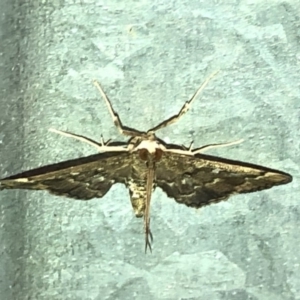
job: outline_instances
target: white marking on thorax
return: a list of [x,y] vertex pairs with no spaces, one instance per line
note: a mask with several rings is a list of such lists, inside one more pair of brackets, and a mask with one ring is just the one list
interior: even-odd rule
[[133,150],[136,151],[142,149],[147,149],[149,153],[154,154],[158,148],[165,152],[166,148],[156,140],[144,140]]

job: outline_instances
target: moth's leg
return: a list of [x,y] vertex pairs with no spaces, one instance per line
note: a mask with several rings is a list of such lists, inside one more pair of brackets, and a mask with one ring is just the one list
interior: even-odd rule
[[188,148],[186,147],[187,150],[190,151],[192,150],[192,147],[194,143],[194,141],[191,141],[191,142]]
[[166,149],[165,151],[167,154],[167,152],[179,154],[185,155],[189,155],[193,156],[194,154],[192,150],[186,149],[176,149],[168,148],[170,149]]
[[101,141],[100,139],[101,143],[102,146],[106,146],[110,143],[111,139],[110,139],[105,142],[104,141],[103,135],[101,133]]
[[236,141],[225,143],[215,144],[211,144],[203,146],[199,148],[192,150],[191,149],[192,154],[202,153],[203,152],[210,149],[224,147],[230,146],[242,143],[243,141],[243,139],[241,139]]
[[215,71],[217,72],[212,73],[202,84],[195,93],[190,100],[185,102],[185,103],[182,107],[177,115],[175,115],[168,119],[162,122],[147,132],[152,131],[154,132],[158,130],[168,126],[178,121],[182,115],[184,115],[189,109],[192,103],[202,91],[213,77],[217,75],[216,74],[220,71]]
[[71,133],[50,128],[49,131],[54,132],[61,135],[73,138],[86,143],[93,146],[97,148],[97,150],[101,152],[112,151],[125,151],[127,150],[127,146],[126,148],[122,146],[110,146],[106,145],[109,143],[104,143],[102,140],[100,144],[93,140],[83,136]]
[[236,141],[225,143],[215,144],[211,144],[200,147],[195,149],[191,149],[193,143],[188,147],[190,148],[180,149],[164,148],[164,152],[168,152],[173,153],[185,155],[190,155],[192,156],[196,154],[201,153],[209,149],[217,148],[235,145],[240,143],[243,142],[243,139],[241,139]]
[[150,229],[150,220],[149,218],[149,222],[146,222],[145,227],[145,252],[146,254],[148,247],[150,251],[151,252],[152,252],[152,248],[151,245],[153,241],[153,237],[152,233]]
[[129,136],[140,136],[144,133],[142,133],[136,130],[133,130],[125,129],[123,126],[119,116],[114,110],[110,101],[103,90],[100,84],[95,80],[93,82],[96,87],[105,101],[114,123],[117,128],[122,135]]
[[144,219],[145,239],[145,253],[146,253],[148,246],[150,250],[152,253],[152,249],[151,244],[153,241],[153,237],[150,228],[150,208],[151,198],[155,174],[155,165],[153,161],[148,160],[148,167],[146,189],[146,202],[144,214]]

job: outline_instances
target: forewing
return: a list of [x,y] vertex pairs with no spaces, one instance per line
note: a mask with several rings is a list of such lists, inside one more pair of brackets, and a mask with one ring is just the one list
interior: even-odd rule
[[251,164],[207,155],[199,154],[192,156],[166,152],[156,166],[156,184],[165,191],[169,197],[174,198],[177,202],[187,204],[185,205],[197,208],[226,199],[232,194],[247,193],[270,188],[277,185],[285,184],[292,181],[292,177],[286,173],[261,166]]
[[5,189],[20,189],[43,190],[47,190],[51,193],[55,194],[83,200],[87,200],[96,197],[103,197],[108,191],[113,184],[119,182],[124,183],[128,174],[131,164],[131,159],[132,155],[127,152],[107,152],[73,160],[63,162],[38,168],[9,177],[0,180],[0,190]]

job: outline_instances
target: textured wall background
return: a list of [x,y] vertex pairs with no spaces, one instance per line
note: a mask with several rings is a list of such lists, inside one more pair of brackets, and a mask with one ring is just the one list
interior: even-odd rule
[[300,123],[299,79],[300,63],[300,4],[298,0],[278,1],[224,1],[198,0],[104,1],[99,0],[23,1],[1,0],[0,29],[0,91],[0,152],[1,177],[42,165],[96,153],[91,146],[47,132],[52,127],[99,139],[102,133],[106,139],[123,140],[114,126],[103,101],[91,82],[95,77],[101,82],[125,125],[145,130],[178,112],[181,106],[212,71],[220,69],[221,73],[208,86],[189,112],[175,125],[160,131],[157,135],[167,141],[187,145],[194,139],[195,146],[241,139],[246,141],[238,146],[214,150],[209,153],[285,170],[295,176],[292,184],[257,193],[233,197],[228,201],[197,211],[178,204],[158,189],[153,195],[151,223],[155,241],[153,254],[145,256],[142,220],[134,218],[127,190],[122,186],[114,186],[105,198],[85,202],[56,197],[43,192],[3,191],[0,195],[1,226],[0,231],[0,299],[238,299],[300,299],[299,235],[300,217],[299,195]]

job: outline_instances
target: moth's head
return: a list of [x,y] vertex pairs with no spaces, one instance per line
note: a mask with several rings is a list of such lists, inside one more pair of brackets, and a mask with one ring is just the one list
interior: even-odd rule
[[157,139],[155,135],[155,132],[150,130],[150,132],[149,130],[146,134],[148,140],[156,140]]
[[134,149],[139,146],[142,142],[146,142],[149,141],[151,142],[160,140],[154,135],[156,134],[152,131],[147,131],[149,132],[135,132],[135,136],[134,134],[131,139],[130,139],[128,143],[131,144],[133,149]]

